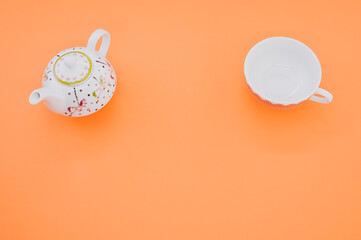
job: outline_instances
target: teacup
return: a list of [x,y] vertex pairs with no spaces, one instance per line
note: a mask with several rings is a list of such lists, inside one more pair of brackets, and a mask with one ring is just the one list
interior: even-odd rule
[[312,50],[304,44],[294,39],[283,37],[273,37],[264,40],[256,44],[248,53],[244,64],[244,72],[248,86],[252,94],[257,100],[266,105],[274,108],[283,109],[288,109],[293,108],[309,100],[321,103],[330,103],[334,97],[329,92],[319,87],[321,79],[321,68],[319,60]]

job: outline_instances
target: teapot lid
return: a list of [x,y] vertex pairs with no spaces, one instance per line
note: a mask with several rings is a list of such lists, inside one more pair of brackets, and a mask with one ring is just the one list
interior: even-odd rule
[[60,56],[55,62],[53,67],[53,71],[54,75],[58,82],[68,86],[73,86],[81,83],[87,80],[93,69],[93,65],[90,57],[83,52],[79,51],[70,51]]
[[[53,67],[53,72],[56,79],[60,83],[68,86],[72,86],[77,85],[87,80],[93,71],[93,67],[92,58],[87,55],[90,54],[90,56],[96,55],[101,56],[105,58],[110,42],[110,36],[108,32],[99,28],[98,30],[94,31],[88,41],[87,47],[85,48],[71,49],[65,50],[62,55],[58,55]],[[96,45],[100,38],[103,38],[99,51],[96,51]]]

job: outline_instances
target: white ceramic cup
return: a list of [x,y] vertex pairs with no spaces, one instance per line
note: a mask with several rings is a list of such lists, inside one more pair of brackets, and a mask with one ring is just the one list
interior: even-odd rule
[[[323,89],[319,88],[321,77],[321,67],[318,59],[311,49],[304,44],[294,39],[283,37],[273,37],[264,40],[256,44],[248,53],[244,64],[244,73],[249,87],[253,96],[262,103],[275,108],[285,109],[292,108],[299,105],[308,99],[320,103],[330,103],[333,97],[330,93]],[[316,94],[321,96],[315,96]]]

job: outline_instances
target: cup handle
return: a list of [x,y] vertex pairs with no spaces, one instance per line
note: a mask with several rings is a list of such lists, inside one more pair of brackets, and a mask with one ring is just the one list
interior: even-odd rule
[[313,95],[310,97],[310,100],[320,103],[327,104],[331,102],[333,98],[333,95],[327,91],[323,89],[319,88],[315,91],[314,95],[315,94],[317,94],[323,96],[321,97],[320,97]]
[[89,39],[87,44],[87,48],[93,51],[97,51],[95,49],[97,43],[101,37],[103,37],[101,45],[99,50],[98,53],[104,57],[105,57],[109,47],[110,43],[110,34],[106,31],[101,29],[97,29],[97,30],[93,32]]

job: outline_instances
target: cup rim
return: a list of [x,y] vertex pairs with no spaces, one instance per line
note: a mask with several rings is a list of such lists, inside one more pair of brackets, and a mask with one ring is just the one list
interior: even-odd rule
[[[260,98],[273,104],[280,104],[286,106],[293,104],[297,104],[307,100],[314,94],[319,87],[321,81],[322,73],[321,65],[316,55],[312,50],[312,49],[303,43],[295,39],[287,37],[283,37],[279,36],[277,37],[272,37],[264,39],[254,45],[248,52],[244,62],[244,74],[248,85],[253,92],[257,94]],[[289,41],[296,43],[313,56],[319,69],[319,75],[317,83],[314,88],[310,94],[304,97],[300,98],[296,101],[282,101],[263,96],[247,77],[248,76],[248,72],[249,66],[248,68],[249,61],[248,63],[249,58],[253,53],[255,50],[257,48],[262,44],[271,40],[275,40],[276,39],[281,39]]]

